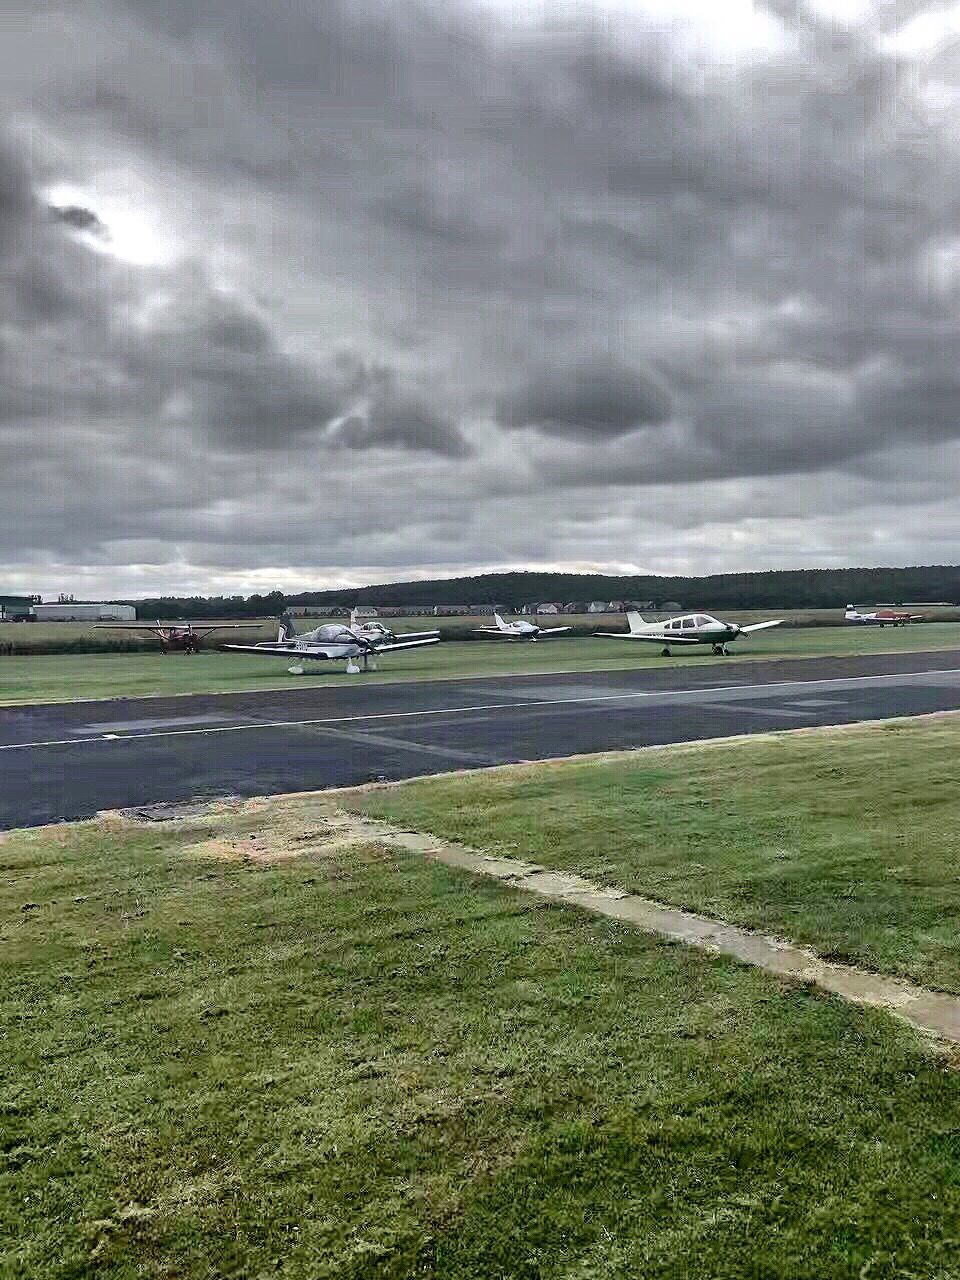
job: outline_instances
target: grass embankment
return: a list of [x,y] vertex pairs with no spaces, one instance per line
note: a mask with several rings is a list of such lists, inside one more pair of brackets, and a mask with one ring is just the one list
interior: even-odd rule
[[812,946],[823,955],[953,991],[960,991],[960,790],[957,785],[960,717],[855,729],[817,730],[706,746],[671,748],[589,761],[508,769],[354,795],[351,807],[479,847],[494,848],[706,914],[775,933]]
[[[763,975],[376,845],[330,846],[321,801],[305,798],[178,824],[142,826],[110,820],[3,836],[2,1145],[2,1273],[27,1277],[397,1277],[545,1280],[552,1277],[882,1277],[956,1275],[956,1223],[960,1218],[960,1073],[893,1019],[780,984]],[[502,833],[511,811],[495,809],[487,830]]]
[[[284,660],[237,653],[205,652],[195,656],[159,653],[0,657],[0,705],[203,692],[233,692],[315,685],[345,685],[357,680],[383,682],[558,671],[593,671],[672,666],[682,667],[731,661],[713,656],[707,646],[662,659],[656,646],[614,639],[562,638],[533,644],[498,641],[472,642],[443,641],[437,646],[381,655],[379,672],[353,677],[345,675],[343,662],[315,664],[316,675],[289,676]],[[929,624],[910,628],[823,628],[772,630],[736,643],[731,651],[740,660],[759,661],[794,658],[960,649],[960,625]]]

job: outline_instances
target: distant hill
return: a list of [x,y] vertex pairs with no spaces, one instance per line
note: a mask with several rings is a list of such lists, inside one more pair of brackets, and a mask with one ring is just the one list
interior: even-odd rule
[[134,601],[141,617],[277,616],[288,605],[357,605],[409,606],[498,605],[511,609],[530,603],[603,600],[678,601],[685,608],[701,608],[705,610],[839,608],[848,603],[900,603],[926,601],[960,602],[960,565],[891,568],[807,569],[723,574],[704,577],[668,576],[623,576],[528,572],[499,573],[415,582],[399,582],[352,589],[325,590],[284,596],[280,591],[247,597],[179,597]]

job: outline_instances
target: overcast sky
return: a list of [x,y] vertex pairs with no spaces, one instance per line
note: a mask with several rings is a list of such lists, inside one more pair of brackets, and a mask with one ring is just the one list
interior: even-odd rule
[[960,5],[885,0],[170,0],[57,0],[5,7],[0,35],[0,588],[96,596],[311,588],[511,566],[696,574],[749,568],[960,562]]

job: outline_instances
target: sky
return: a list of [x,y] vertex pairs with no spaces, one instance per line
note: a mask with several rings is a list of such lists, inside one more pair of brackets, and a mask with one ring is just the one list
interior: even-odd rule
[[4,7],[0,37],[0,590],[96,597],[314,589],[508,568],[683,574],[813,566],[960,562],[960,3],[871,0],[143,0],[48,0]]

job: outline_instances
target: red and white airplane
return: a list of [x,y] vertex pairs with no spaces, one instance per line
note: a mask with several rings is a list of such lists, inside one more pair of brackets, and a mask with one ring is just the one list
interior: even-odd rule
[[888,625],[895,626],[903,626],[908,624],[921,622],[925,620],[923,616],[897,611],[887,608],[868,613],[860,613],[853,604],[847,604],[845,615],[845,622],[863,625],[875,625],[881,627]]
[[206,636],[216,631],[249,629],[258,630],[263,626],[261,622],[241,623],[163,623],[158,620],[154,623],[141,622],[96,623],[95,628],[102,629],[134,631],[153,635],[160,640],[163,652],[180,651],[195,655],[200,649],[200,641]]

